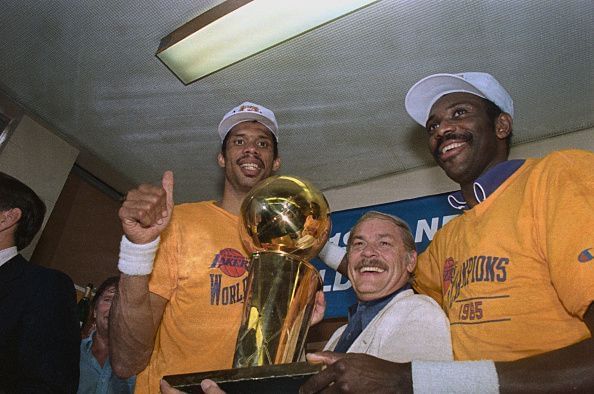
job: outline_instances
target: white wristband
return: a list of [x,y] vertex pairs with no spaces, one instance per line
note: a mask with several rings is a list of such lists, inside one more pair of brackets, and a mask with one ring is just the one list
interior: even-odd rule
[[462,361],[458,362],[444,361],[412,361],[413,392],[416,394],[435,393],[470,393],[493,394],[499,393],[499,386],[498,377],[494,362],[490,360],[483,360],[479,361]]
[[327,242],[322,249],[318,254],[318,257],[327,265],[335,270],[338,268],[343,258],[346,253],[345,249],[331,242]]
[[123,235],[120,245],[120,249],[118,265],[118,269],[125,274],[138,276],[151,274],[155,257],[160,241],[160,237],[149,243],[145,244],[136,244],[131,242]]

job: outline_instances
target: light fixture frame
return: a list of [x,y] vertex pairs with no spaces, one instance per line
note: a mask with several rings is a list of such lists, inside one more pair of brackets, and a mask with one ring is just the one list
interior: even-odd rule
[[[171,72],[185,85],[192,83],[264,51],[352,13],[375,3],[381,0],[303,0],[296,2],[292,0],[227,0],[200,15],[181,26],[161,40],[156,55]],[[221,28],[223,17],[227,21],[235,19],[236,23],[241,14],[249,8],[264,7],[268,13],[275,12],[274,7],[283,6],[295,7],[295,3],[306,8],[309,3],[312,16],[318,19],[309,23],[308,27],[298,31],[295,22],[291,21],[292,15],[285,12],[285,25],[292,25],[293,32],[282,33],[258,49],[249,49],[247,44],[245,51],[234,57],[222,54],[217,58],[218,65],[212,65],[205,71],[197,71],[196,63],[208,56],[203,54],[211,52],[199,47],[204,41],[200,41],[201,35],[220,36],[227,34],[226,30]],[[331,4],[342,5],[347,4],[347,10],[328,16],[322,16],[322,12],[330,13],[335,11],[331,9]],[[244,38],[251,39],[246,34],[237,34],[231,38]],[[245,18],[246,26],[255,23],[253,19]],[[195,54],[202,50],[202,57]],[[204,61],[209,62],[210,58]],[[219,44],[219,48],[224,47]]]

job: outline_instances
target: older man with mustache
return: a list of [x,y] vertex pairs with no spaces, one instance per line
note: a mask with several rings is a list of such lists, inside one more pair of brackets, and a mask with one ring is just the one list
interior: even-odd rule
[[348,324],[338,329],[327,343],[325,350],[332,350],[336,352],[363,353],[396,362],[408,362],[412,360],[452,360],[452,354],[449,323],[443,311],[432,298],[414,293],[409,282],[417,260],[417,255],[413,237],[407,224],[399,218],[379,212],[371,211],[364,214],[352,229],[347,246],[346,256],[348,275],[359,302],[349,309],[349,319]]

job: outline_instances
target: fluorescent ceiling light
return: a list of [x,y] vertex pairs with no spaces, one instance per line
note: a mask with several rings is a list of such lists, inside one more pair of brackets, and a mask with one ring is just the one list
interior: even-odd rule
[[378,1],[373,0],[228,0],[190,21],[162,39],[156,55],[184,84],[188,84],[292,38]]

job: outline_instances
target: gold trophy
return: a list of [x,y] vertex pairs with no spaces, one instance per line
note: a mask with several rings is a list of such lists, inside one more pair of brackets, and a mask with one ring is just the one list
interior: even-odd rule
[[254,251],[251,258],[242,321],[238,336],[233,367],[238,368],[288,363],[298,361],[304,346],[316,293],[322,286],[318,272],[308,261],[320,251],[327,239],[330,229],[330,212],[323,194],[305,181],[290,176],[277,176],[266,179],[258,185],[246,196],[241,206],[242,239],[247,249]]
[[316,292],[322,288],[321,278],[309,260],[317,255],[327,240],[331,228],[330,211],[326,200],[322,193],[305,180],[289,176],[272,176],[256,185],[244,199],[241,209],[241,236],[246,249],[253,252],[250,261],[242,320],[238,335],[233,365],[234,369],[165,377],[172,386],[184,391],[201,392],[194,387],[204,378],[214,379],[228,392],[289,392],[297,390],[303,377],[317,372],[321,367],[298,362],[303,352],[311,316],[314,306]]

